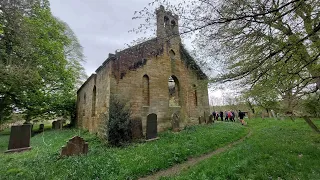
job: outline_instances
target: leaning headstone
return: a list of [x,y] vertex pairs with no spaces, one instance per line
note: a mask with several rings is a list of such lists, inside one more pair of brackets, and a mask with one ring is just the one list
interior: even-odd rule
[[178,132],[180,129],[179,120],[180,122],[179,118],[180,120],[178,113],[173,113],[171,119],[172,117],[172,123],[171,121],[172,125],[172,129],[174,132]]
[[209,119],[207,123],[209,124],[213,123],[213,115],[211,115],[210,114]]
[[88,143],[82,138],[78,136],[75,136],[68,141],[66,146],[63,146],[61,152],[61,156],[70,156],[74,155],[87,154],[88,152]]
[[31,149],[30,144],[31,131],[32,125],[30,124],[23,124],[25,125],[13,126],[11,128],[10,138],[8,148],[9,149],[5,152],[20,152],[25,150],[29,150]]
[[157,138],[157,115],[153,113],[147,116],[147,121],[146,134],[146,138],[147,140]]
[[139,139],[143,137],[142,126],[142,120],[140,118],[138,119],[139,118],[131,120],[131,125],[132,135],[132,139]]
[[44,124],[40,124],[39,126],[39,130],[41,133],[44,129]]

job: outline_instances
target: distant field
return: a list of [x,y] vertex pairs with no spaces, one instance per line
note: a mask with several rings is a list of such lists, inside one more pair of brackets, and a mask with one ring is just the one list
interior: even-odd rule
[[[31,140],[32,150],[23,153],[7,154],[0,153],[0,179],[128,179],[134,179],[171,166],[184,161],[189,157],[195,157],[214,150],[239,139],[248,133],[248,128],[242,126],[238,123],[232,123],[216,123],[212,125],[201,125],[189,127],[179,133],[173,133],[169,131],[160,133],[160,139],[155,141],[144,143],[136,143],[124,148],[116,148],[108,147],[93,135],[86,132],[75,129],[52,131],[46,131],[35,136]],[[89,152],[87,156],[72,157],[59,159],[59,155],[61,148],[69,138],[75,135],[79,135],[89,142]],[[0,151],[4,152],[7,148],[9,135],[0,135]]]
[[[226,152],[220,154],[204,161],[171,179],[297,179],[316,180],[320,179],[320,134],[315,133],[302,119],[293,122],[290,120],[279,121],[275,120],[266,120],[257,119],[248,121],[248,126],[252,129],[252,134],[250,138]],[[314,120],[318,127],[320,126],[320,120]]]

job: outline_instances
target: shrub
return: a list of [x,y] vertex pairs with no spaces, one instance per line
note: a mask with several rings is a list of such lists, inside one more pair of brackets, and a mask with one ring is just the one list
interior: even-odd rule
[[119,100],[116,96],[112,96],[110,100],[109,117],[108,124],[107,122],[108,134],[108,143],[114,146],[121,146],[131,141],[132,133],[131,134],[130,112],[129,108],[125,106],[125,103]]

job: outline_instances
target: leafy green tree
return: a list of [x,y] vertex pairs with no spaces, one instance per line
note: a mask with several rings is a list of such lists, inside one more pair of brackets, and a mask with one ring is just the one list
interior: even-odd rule
[[[268,79],[272,81],[285,82],[289,79],[298,79],[286,89],[291,89],[307,82],[315,87],[308,92],[313,92],[319,89],[320,83],[320,68],[319,64],[320,48],[320,38],[319,34],[320,28],[320,17],[319,12],[320,6],[320,2],[316,0],[291,0],[267,1],[259,0],[255,1],[245,0],[224,0],[220,1],[210,0],[186,0],[182,3],[172,4],[167,0],[161,1],[155,0],[148,5],[154,5],[163,4],[180,17],[180,34],[195,33],[196,38],[195,42],[205,55],[221,61],[221,62],[227,70],[222,73],[214,80],[221,82],[232,81],[241,79],[247,84],[253,85],[257,83],[262,79]],[[143,31],[153,24],[154,15],[146,7],[141,11],[136,13],[134,19],[139,18],[143,18],[147,21],[139,26],[138,31]],[[270,71],[274,72],[273,76],[269,76]]]
[[[1,16],[0,17],[4,34],[0,42],[0,73],[2,78],[0,82],[0,98],[6,100],[0,101],[3,110],[7,112],[11,111],[15,108],[25,114],[25,118],[28,122],[33,118],[40,116],[60,116],[71,115],[74,111],[75,97],[77,85],[84,74],[84,70],[80,63],[83,61],[82,49],[71,29],[64,23],[54,17],[51,13],[48,0],[42,0],[30,1],[5,1],[0,3]],[[71,57],[70,54],[75,52],[78,56]]]

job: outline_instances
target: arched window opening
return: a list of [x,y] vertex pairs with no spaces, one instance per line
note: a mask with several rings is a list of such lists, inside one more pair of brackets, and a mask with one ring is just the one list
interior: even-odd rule
[[171,26],[172,30],[176,25],[176,23],[173,19],[171,22]]
[[149,81],[149,77],[146,75],[144,75],[143,78],[143,93],[142,91],[143,97],[143,105],[145,106],[149,106],[150,104],[150,94]]
[[84,102],[85,105],[86,101],[86,93],[84,93],[84,98],[83,96]]
[[177,78],[174,76],[170,76],[168,81],[169,97],[169,106],[179,106],[180,104],[179,94],[180,92],[179,82]]
[[193,85],[194,95],[194,105],[197,106],[198,104],[197,94],[197,90],[196,85]]
[[169,23],[169,18],[166,16],[164,16],[164,27],[166,27]]
[[171,51],[170,49],[169,54],[171,60],[175,60],[175,53],[172,49]]
[[95,112],[96,102],[96,86],[94,86],[92,94],[92,116],[95,116]]

